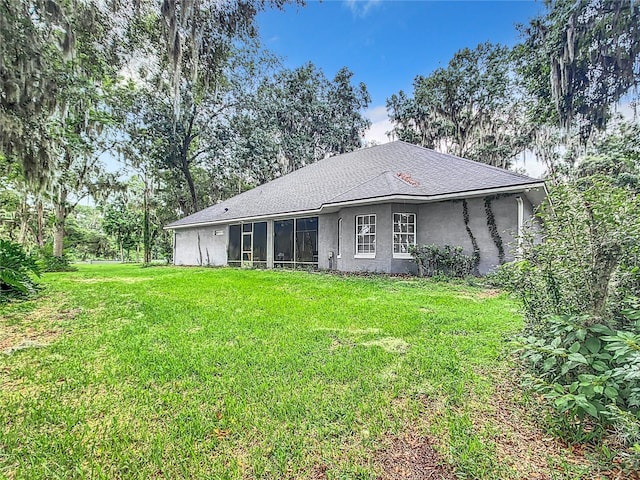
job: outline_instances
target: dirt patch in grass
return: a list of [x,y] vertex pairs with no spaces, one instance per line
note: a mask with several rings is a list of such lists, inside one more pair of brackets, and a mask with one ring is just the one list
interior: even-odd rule
[[65,330],[60,327],[62,323],[75,319],[83,311],[79,309],[62,309],[50,303],[45,303],[32,311],[25,313],[14,313],[7,315],[0,322],[0,352],[7,354],[20,350],[47,346],[56,340]]
[[72,281],[77,283],[94,284],[99,283],[114,282],[128,284],[140,283],[141,282],[150,281],[154,279],[153,277],[121,277],[113,278],[107,277],[105,278],[73,278]]
[[440,454],[436,452],[428,438],[409,432],[402,436],[390,436],[388,447],[377,455],[376,462],[384,474],[379,478],[393,480],[415,480],[440,479],[444,480],[457,478]]
[[483,290],[477,293],[477,297],[482,299],[489,298],[494,298],[500,295],[501,291],[500,290],[492,289],[486,289],[488,290]]
[[[473,417],[474,426],[479,430],[487,427],[494,431],[496,435],[491,439],[495,444],[498,463],[506,466],[520,478],[527,479],[547,479],[556,478],[565,470],[588,471],[592,466],[589,460],[578,450],[568,448],[558,439],[546,433],[540,426],[536,425],[533,414],[516,400],[522,394],[513,375],[506,374],[500,377],[495,376],[493,382],[495,389],[493,394],[482,401],[483,405],[477,409]],[[592,472],[595,476],[588,478],[624,478],[622,477],[610,477],[599,472]],[[564,469],[559,467],[565,465]]]
[[367,346],[377,346],[390,353],[397,353],[402,354],[406,353],[410,349],[410,345],[402,339],[393,337],[384,337],[384,338],[373,340],[366,342],[362,343],[362,345]]
[[454,295],[456,298],[464,300],[483,300],[495,298],[501,294],[501,290],[491,289],[487,289],[483,290],[480,290],[476,292],[462,292]]

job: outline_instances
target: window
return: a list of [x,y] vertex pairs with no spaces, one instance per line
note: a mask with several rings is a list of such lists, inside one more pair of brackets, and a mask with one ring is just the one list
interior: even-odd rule
[[356,216],[356,258],[375,258],[376,248],[376,214],[371,214],[369,215],[360,215]]
[[241,266],[241,225],[230,225],[229,228],[228,258],[228,264],[231,266]]
[[295,224],[296,228],[295,241],[295,260],[297,264],[318,263],[318,247],[317,243],[318,237],[318,217],[310,217],[296,219]]
[[318,217],[307,217],[305,218],[291,219],[274,221],[274,240],[273,244],[274,252],[274,266],[294,268],[298,266],[304,266],[317,267],[318,259]]
[[252,257],[253,267],[259,267],[266,268],[267,256],[267,222],[258,222],[253,224],[253,236]]
[[233,266],[243,266],[266,267],[267,231],[267,226],[266,222],[260,222],[258,223],[248,223],[240,225],[229,225],[229,232],[228,257],[228,265]]
[[294,219],[288,220],[274,221],[274,264],[276,267],[280,267],[291,264],[293,263],[294,255],[294,243],[293,239],[294,235]]
[[416,217],[415,213],[393,213],[393,255],[397,258],[410,258],[409,247],[416,244]]

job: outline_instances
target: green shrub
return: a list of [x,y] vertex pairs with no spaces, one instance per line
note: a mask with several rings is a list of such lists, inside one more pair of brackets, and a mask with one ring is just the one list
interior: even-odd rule
[[543,241],[537,243],[535,231],[525,237],[521,257],[517,261],[501,266],[491,280],[513,292],[522,302],[527,320],[523,335],[516,340],[517,352],[522,360],[527,385],[544,396],[556,413],[554,420],[557,433],[571,440],[586,441],[612,430],[624,431],[627,460],[631,466],[639,461],[640,427],[640,309],[638,302],[640,291],[640,198],[627,188],[618,186],[604,176],[595,176],[551,187],[548,199],[539,212]]
[[533,232],[525,237],[521,257],[518,261],[500,267],[494,277],[522,300],[530,326],[543,323],[547,315],[586,315],[607,323],[627,322],[621,312],[630,307],[632,301],[640,295],[640,198],[627,189],[615,186],[609,179],[597,177],[568,184],[556,185],[550,189],[548,200],[542,206],[538,214],[541,221],[543,242],[536,242],[540,235]]
[[463,254],[463,248],[459,246],[419,245],[421,246],[411,246],[409,251],[417,265],[418,269],[418,275],[422,277],[426,276],[429,277],[440,276],[460,278],[472,275],[475,269],[475,263],[473,257]]
[[43,272],[65,272],[78,270],[71,263],[69,257],[65,254],[58,256],[53,255],[50,247],[45,247],[39,252],[40,262]]
[[21,245],[16,243],[0,239],[0,302],[12,296],[22,296],[36,292],[36,284],[32,276],[40,277],[40,270],[35,258],[25,252]]
[[582,420],[588,415],[606,424],[612,423],[608,406],[612,405],[635,414],[640,410],[640,335],[637,331],[615,330],[604,324],[588,324],[583,317],[553,316],[546,323],[547,334],[518,338],[518,351],[531,372],[528,378],[532,387],[551,401],[559,413],[567,413]]

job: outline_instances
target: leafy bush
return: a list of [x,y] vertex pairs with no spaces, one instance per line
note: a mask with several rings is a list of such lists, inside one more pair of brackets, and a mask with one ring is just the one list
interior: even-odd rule
[[50,247],[46,247],[40,250],[40,262],[42,266],[42,271],[47,272],[65,272],[78,270],[71,263],[69,257],[65,254],[58,256],[53,255]]
[[36,261],[33,257],[25,252],[21,245],[16,243],[0,239],[0,288],[1,296],[0,301],[12,296],[17,296],[30,294],[35,292],[36,286],[32,275],[40,277],[40,270]]
[[[588,325],[584,318],[567,316],[553,316],[545,323],[549,335],[521,337],[518,341],[519,350],[531,373],[528,377],[532,387],[550,400],[558,411],[583,420],[588,414],[606,425],[616,420],[611,416],[610,405],[635,414],[640,410],[640,334],[636,331],[614,330],[603,324]],[[630,312],[634,317],[638,312]]]
[[494,278],[500,279],[503,286],[510,289],[522,300],[530,326],[542,323],[547,315],[587,315],[605,322],[626,322],[621,312],[630,307],[630,301],[640,295],[640,198],[626,188],[618,187],[605,177],[597,177],[551,187],[548,200],[538,214],[544,227],[542,243],[537,243],[534,233],[525,237],[521,258],[517,262],[502,266]]
[[442,276],[460,278],[471,275],[474,271],[475,267],[475,263],[472,257],[464,254],[461,246],[455,246],[422,245],[420,246],[412,246],[409,250],[418,268],[418,275],[422,277]]
[[536,242],[534,232],[525,237],[520,260],[501,266],[493,277],[493,281],[510,290],[522,300],[527,320],[523,335],[516,340],[517,350],[527,373],[525,377],[529,386],[544,396],[556,412],[556,425],[561,427],[560,434],[578,440],[587,440],[612,428],[625,432],[628,460],[632,465],[640,459],[640,365],[640,308],[637,303],[640,292],[640,199],[634,192],[601,175],[597,175],[552,187],[548,199],[538,214],[543,226],[543,242]]

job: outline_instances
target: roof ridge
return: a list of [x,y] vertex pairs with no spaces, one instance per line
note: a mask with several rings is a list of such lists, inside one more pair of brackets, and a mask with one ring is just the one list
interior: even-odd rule
[[[410,143],[403,140],[397,140],[397,142],[410,146],[415,147],[435,153],[441,155],[449,156],[463,161],[469,163],[478,165],[482,165],[491,169],[512,175],[517,177],[535,180],[540,180],[529,176],[518,173],[513,171],[474,160],[458,156],[450,153],[442,152],[419,145]],[[395,143],[393,142],[387,142],[390,143]]]
[[387,169],[379,174],[364,181],[350,188],[331,197],[325,202],[323,202],[323,206],[326,203],[330,203],[334,198],[342,196],[348,193],[349,192],[359,188],[364,185],[371,182],[376,179],[391,173]]

